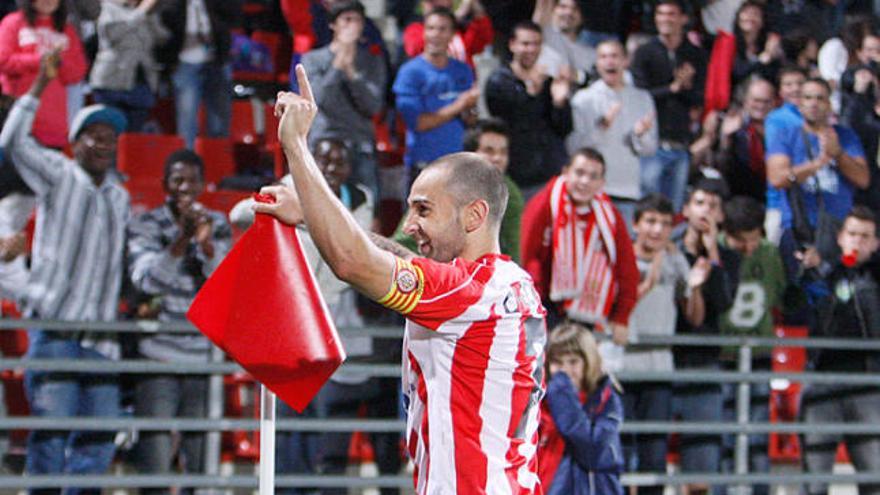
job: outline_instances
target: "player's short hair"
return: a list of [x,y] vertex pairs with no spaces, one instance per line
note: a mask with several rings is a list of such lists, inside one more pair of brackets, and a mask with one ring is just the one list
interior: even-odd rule
[[760,202],[753,198],[748,196],[735,196],[723,204],[724,220],[722,224],[722,229],[729,234],[733,234],[757,230],[763,228],[765,217],[765,208]]
[[494,117],[481,119],[470,129],[466,132],[463,143],[463,151],[475,152],[479,147],[479,142],[482,135],[489,133],[499,134],[510,140],[510,134],[509,128],[504,120]]
[[674,218],[675,214],[674,207],[670,199],[661,193],[652,193],[639,200],[636,204],[634,214],[634,222],[637,223],[644,214],[651,212],[667,215]]
[[509,195],[503,173],[478,154],[471,152],[460,152],[443,156],[432,163],[429,168],[441,168],[447,172],[446,183],[446,189],[456,198],[459,205],[463,205],[481,199],[485,200],[489,206],[489,218],[493,225],[499,226],[506,210]]

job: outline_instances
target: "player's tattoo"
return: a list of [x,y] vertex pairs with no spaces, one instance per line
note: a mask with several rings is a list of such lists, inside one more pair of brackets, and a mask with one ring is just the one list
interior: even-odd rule
[[416,254],[400,244],[390,239],[369,231],[368,235],[370,239],[376,246],[397,256],[403,259],[408,260],[416,256]]

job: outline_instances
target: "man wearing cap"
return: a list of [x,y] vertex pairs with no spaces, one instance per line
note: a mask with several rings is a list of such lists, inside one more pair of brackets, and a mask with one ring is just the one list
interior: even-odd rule
[[[109,171],[114,161],[118,134],[126,128],[125,118],[118,110],[100,105],[82,108],[70,126],[69,137],[75,158],[71,159],[59,152],[39,145],[30,133],[43,89],[56,76],[59,62],[57,54],[43,56],[39,73],[29,92],[15,103],[0,136],[0,143],[18,172],[38,198],[37,219],[30,276],[21,301],[26,316],[40,319],[90,322],[115,320],[123,272],[123,258],[126,224],[129,217],[129,196]],[[119,388],[116,375],[106,374],[64,374],[55,372],[28,370],[25,375],[25,383],[32,414],[36,416],[61,416],[112,417],[119,415]],[[28,441],[26,468],[27,474],[101,474],[107,471],[114,456],[113,432],[33,431]],[[62,332],[31,330],[28,357],[33,359],[110,360],[119,359],[119,345],[113,334],[98,334],[86,331]]]

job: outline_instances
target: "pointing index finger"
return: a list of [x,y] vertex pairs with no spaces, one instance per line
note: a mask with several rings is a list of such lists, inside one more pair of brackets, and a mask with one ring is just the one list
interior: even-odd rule
[[307,100],[312,103],[314,103],[314,99],[311,86],[306,73],[304,66],[301,64],[297,64],[296,69],[296,74],[300,92],[301,97]]

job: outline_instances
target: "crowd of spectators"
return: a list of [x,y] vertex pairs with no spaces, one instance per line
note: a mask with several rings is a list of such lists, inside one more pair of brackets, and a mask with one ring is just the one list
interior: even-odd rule
[[[319,111],[309,142],[331,188],[365,228],[378,229],[381,199],[395,199],[381,169],[377,129],[400,129],[404,191],[426,165],[449,152],[474,151],[505,173],[511,200],[501,228],[501,249],[529,271],[548,311],[552,360],[548,382],[547,428],[566,441],[617,445],[612,438],[567,433],[567,424],[587,413],[615,432],[622,415],[633,420],[721,421],[734,388],[715,384],[631,383],[621,393],[608,372],[736,369],[736,358],[720,347],[632,348],[626,344],[640,335],[713,334],[773,336],[774,324],[806,325],[814,335],[874,339],[880,332],[876,231],[880,205],[880,12],[866,0],[644,0],[432,0],[387,2],[398,23],[398,36],[356,0],[0,0],[0,111],[7,116],[0,143],[0,293],[32,317],[88,322],[120,319],[120,300],[127,302],[127,316],[181,322],[192,298],[231,246],[233,231],[253,221],[246,203],[227,213],[206,209],[198,200],[213,165],[191,150],[198,135],[228,136],[233,102],[234,39],[252,30],[245,3],[282,15],[287,25],[259,20],[280,31],[310,76]],[[132,218],[125,178],[114,166],[117,141],[124,132],[156,131],[156,108],[161,97],[173,100],[175,130],[187,146],[166,159],[163,177],[154,177],[168,196],[163,206]],[[125,347],[106,334],[31,331],[28,357],[116,359],[123,355],[168,362],[205,361],[211,344],[200,336],[148,335]],[[25,382],[32,415],[118,416],[123,395],[118,376],[95,374],[72,379],[67,375],[29,370]],[[27,440],[27,473],[104,473],[115,455],[111,435],[41,430]],[[624,436],[621,457],[581,460],[556,437],[553,445],[566,481],[545,480],[551,493],[564,493],[585,479],[566,462],[607,475],[608,493],[623,493],[614,478],[623,470],[664,472],[668,443],[665,435]],[[138,417],[206,416],[207,378],[159,375],[135,379],[131,403]],[[361,404],[369,415],[398,415],[394,382],[337,374],[305,414],[317,417],[353,417]],[[805,422],[876,421],[880,389],[808,386],[803,399]],[[279,468],[289,472],[340,472],[345,465],[346,440],[296,432],[279,440]],[[171,433],[146,432],[140,435],[134,463],[143,474],[169,472],[176,463],[192,473],[202,470],[204,435],[183,434],[178,456]],[[357,327],[372,309],[323,266],[306,235],[304,243],[336,324]],[[680,435],[682,472],[719,472],[725,463],[725,440],[719,435]],[[811,354],[810,367],[831,371],[874,371],[878,357],[866,351],[830,351]],[[811,472],[830,472],[838,436],[804,435],[804,465]],[[876,472],[880,436],[847,438],[856,469]],[[381,472],[394,474],[401,468],[394,435],[375,435]],[[767,471],[767,435],[751,435],[752,470]],[[752,386],[752,421],[766,421],[769,388]],[[366,361],[380,352],[370,338],[345,342],[350,355]],[[401,225],[393,238],[422,255],[432,248],[413,241]],[[767,350],[755,349],[753,369],[770,370]],[[566,368],[563,357],[574,352],[588,378]],[[720,492],[719,486],[691,485],[690,493]],[[826,493],[827,486],[810,485],[808,493]],[[662,487],[641,487],[644,493],[662,493]]]

